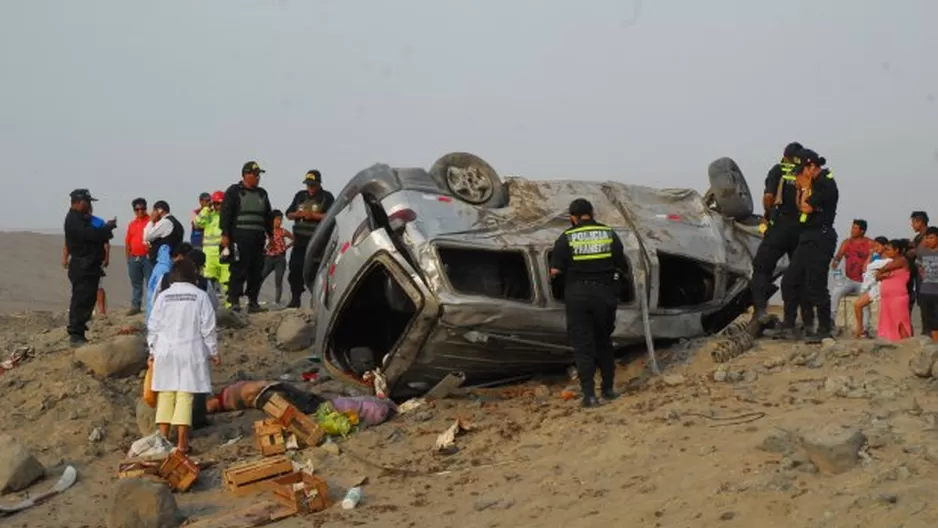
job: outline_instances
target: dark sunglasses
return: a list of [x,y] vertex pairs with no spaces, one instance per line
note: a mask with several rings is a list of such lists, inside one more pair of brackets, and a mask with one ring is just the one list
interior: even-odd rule
[[141,211],[146,212],[147,210],[147,208],[145,207],[134,207],[134,211]]

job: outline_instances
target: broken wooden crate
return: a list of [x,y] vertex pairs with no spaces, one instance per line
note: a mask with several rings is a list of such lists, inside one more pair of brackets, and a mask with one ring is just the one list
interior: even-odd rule
[[332,505],[327,484],[323,479],[303,471],[301,471],[275,479],[276,486],[273,491],[276,499],[296,513],[301,514],[313,513],[325,510]]
[[160,467],[158,473],[161,478],[165,479],[173,491],[184,492],[191,488],[197,479],[200,472],[200,466],[178,450],[173,450]]
[[270,419],[255,422],[253,427],[255,438],[255,444],[263,456],[272,456],[282,454],[286,452],[286,447],[284,434],[282,425],[278,422]]
[[313,419],[301,412],[292,404],[280,395],[275,393],[271,395],[267,403],[263,406],[263,410],[286,429],[294,434],[299,444],[304,447],[316,447],[326,434]]
[[288,475],[294,472],[293,463],[286,456],[275,456],[259,460],[245,463],[230,467],[224,471],[224,484],[226,489],[238,496],[243,496],[270,490],[275,486],[274,479]]

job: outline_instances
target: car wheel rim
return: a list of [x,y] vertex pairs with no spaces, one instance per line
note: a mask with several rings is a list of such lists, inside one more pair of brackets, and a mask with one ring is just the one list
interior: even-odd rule
[[446,181],[449,188],[456,196],[465,201],[470,203],[477,204],[483,203],[490,199],[494,191],[492,181],[485,174],[476,167],[470,167],[464,168],[449,166],[446,172]]

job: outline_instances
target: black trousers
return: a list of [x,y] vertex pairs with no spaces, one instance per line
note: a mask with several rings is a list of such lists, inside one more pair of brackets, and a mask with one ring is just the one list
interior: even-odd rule
[[262,284],[268,278],[271,273],[275,273],[275,301],[279,304],[282,298],[283,280],[286,268],[286,257],[282,254],[273,256],[266,254],[264,268],[262,274]]
[[289,261],[289,269],[288,280],[293,298],[299,298],[305,290],[305,286],[303,278],[303,269],[305,262],[306,249],[312,237],[300,236],[295,235],[295,239],[291,254]]
[[[800,226],[796,224],[796,220],[780,219],[768,228],[753,260],[753,273],[751,285],[754,306],[757,312],[767,309],[773,278],[773,274],[779,260],[785,255],[792,258],[799,241]],[[793,306],[797,307],[801,303],[800,292],[793,292],[798,294],[799,298],[792,299]]]
[[[783,297],[796,298],[803,295],[802,315],[806,325],[813,320],[816,313],[819,329],[832,330],[831,303],[828,285],[830,263],[836,250],[837,236],[833,228],[808,228],[799,235],[799,243],[792,258],[790,266],[783,277],[782,284]],[[797,302],[791,306],[786,299],[785,315],[786,323],[793,322],[798,308]]]
[[602,380],[602,390],[613,390],[615,367],[611,338],[615,325],[616,311],[618,302],[615,286],[596,283],[574,282],[566,285],[565,294],[566,318],[568,337],[574,349],[574,355],[577,371],[584,397],[595,396],[595,374],[598,367]]
[[242,296],[246,294],[250,303],[257,303],[264,271],[266,238],[264,231],[252,231],[246,230],[235,232],[231,239],[233,243],[237,244],[239,257],[237,261],[230,264],[229,268],[230,274],[228,296],[228,301],[233,305],[238,305]]
[[74,258],[69,262],[68,275],[71,285],[71,296],[69,310],[67,331],[70,337],[84,338],[87,330],[87,324],[91,319],[96,301],[101,275],[100,267],[96,267]]

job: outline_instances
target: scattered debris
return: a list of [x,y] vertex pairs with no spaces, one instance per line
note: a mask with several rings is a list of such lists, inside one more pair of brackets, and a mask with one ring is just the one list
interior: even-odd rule
[[67,466],[62,475],[55,485],[50,490],[28,498],[25,500],[13,505],[0,505],[0,513],[7,515],[24,510],[41,503],[63,492],[72,486],[77,481],[77,472],[73,466]]
[[438,436],[435,443],[435,451],[442,451],[455,445],[455,440],[458,434],[472,430],[472,426],[457,418],[449,428]]

